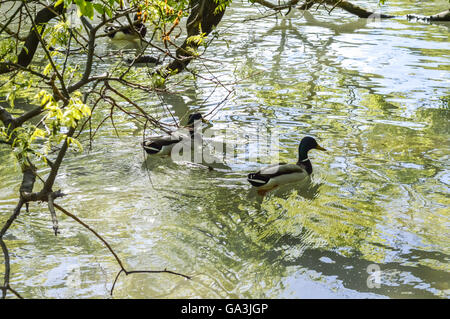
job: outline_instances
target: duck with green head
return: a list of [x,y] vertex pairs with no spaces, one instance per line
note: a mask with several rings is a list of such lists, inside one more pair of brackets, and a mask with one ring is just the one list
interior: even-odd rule
[[299,156],[296,164],[292,164],[282,163],[271,165],[262,169],[255,173],[248,174],[248,182],[257,189],[259,194],[263,195],[267,192],[281,185],[301,181],[313,173],[312,165],[308,157],[308,151],[315,149],[323,151],[327,150],[320,146],[314,138],[307,136],[301,140],[298,151]]
[[[148,137],[142,144],[144,150],[150,155],[170,155],[173,147],[177,144],[182,142],[183,139],[190,138],[190,139],[194,138],[196,128],[198,128],[200,123],[202,122],[206,123],[207,122],[203,117],[201,113],[195,113],[189,115],[187,125],[181,129],[177,131],[171,133],[170,135],[164,136]],[[186,130],[190,133],[187,135],[182,132]]]

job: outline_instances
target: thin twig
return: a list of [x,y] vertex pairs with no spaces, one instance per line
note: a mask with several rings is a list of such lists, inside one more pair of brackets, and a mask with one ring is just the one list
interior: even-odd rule
[[58,221],[55,210],[54,205],[54,195],[51,191],[48,195],[48,207],[51,214],[53,226],[53,229],[56,237],[59,232],[58,231]]
[[129,271],[124,267],[123,263],[116,253],[107,241],[93,229],[87,224],[82,221],[76,216],[72,214],[54,202],[54,206],[63,213],[76,221],[84,227],[93,233],[108,249],[114,257],[121,268],[114,281],[111,291],[111,295],[113,294],[113,290],[120,274],[123,272],[127,275],[131,274],[142,273],[166,273],[175,275],[183,277],[187,279],[191,279],[191,276],[186,275],[165,269],[163,270],[135,270]]

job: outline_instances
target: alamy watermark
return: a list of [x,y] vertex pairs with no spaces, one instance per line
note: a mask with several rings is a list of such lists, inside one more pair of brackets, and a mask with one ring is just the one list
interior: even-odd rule
[[278,163],[279,159],[279,132],[275,129],[271,129],[262,126],[252,127],[243,129],[235,128],[230,128],[218,130],[211,128],[201,129],[200,124],[196,123],[193,129],[186,128],[178,131],[172,135],[172,139],[178,139],[181,141],[173,146],[170,153],[172,160],[177,161],[189,161],[194,163],[205,164],[223,163],[230,164],[249,162]]
[[382,272],[380,266],[377,264],[370,264],[367,268],[366,270],[369,275],[366,282],[368,288],[380,288],[381,286],[381,280]]

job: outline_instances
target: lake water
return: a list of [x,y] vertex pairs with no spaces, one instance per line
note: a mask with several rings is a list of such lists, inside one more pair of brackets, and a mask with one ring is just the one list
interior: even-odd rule
[[[260,198],[246,181],[246,175],[269,162],[269,158],[248,160],[248,147],[238,147],[235,161],[227,164],[230,169],[208,170],[196,165],[174,162],[164,158],[147,160],[140,148],[144,126],[118,112],[114,118],[119,138],[109,120],[99,131],[91,150],[86,142],[83,153],[70,152],[61,168],[56,187],[69,195],[57,201],[99,232],[114,248],[129,269],[167,269],[193,276],[192,280],[166,274],[139,274],[119,277],[113,297],[127,298],[448,298],[450,291],[450,196],[449,136],[450,67],[449,24],[432,24],[409,22],[403,18],[381,21],[359,19],[337,9],[330,15],[321,9],[310,16],[294,11],[287,17],[243,20],[261,15],[261,7],[237,2],[227,11],[217,30],[221,33],[204,54],[206,60],[192,64],[192,69],[201,71],[201,77],[193,78],[184,73],[170,80],[171,94],[151,95],[136,94],[136,101],[147,111],[170,122],[169,109],[178,119],[195,110],[207,115],[229,92],[209,79],[215,77],[235,92],[209,117],[210,125],[219,134],[226,129],[249,132],[262,129],[279,133],[280,160],[295,162],[299,140],[306,135],[314,136],[328,152],[310,151],[314,172],[310,183],[285,187]],[[119,267],[110,253],[92,234],[70,219],[59,215],[61,235],[54,236],[49,212],[44,204],[32,203],[29,213],[23,212],[6,236],[12,263],[11,286],[27,298],[109,298],[109,290]],[[16,205],[21,178],[5,148],[0,148],[0,223],[5,222]],[[448,1],[422,1],[390,0],[381,12],[402,15],[410,13],[433,14],[448,9]],[[377,1],[354,1],[362,6],[376,8]],[[96,114],[97,123],[110,112],[108,107]],[[88,129],[79,139],[86,141],[89,135]],[[369,277],[373,270],[378,277],[373,281]],[[0,274],[4,270],[1,256]],[[114,50],[105,44],[104,50]]]

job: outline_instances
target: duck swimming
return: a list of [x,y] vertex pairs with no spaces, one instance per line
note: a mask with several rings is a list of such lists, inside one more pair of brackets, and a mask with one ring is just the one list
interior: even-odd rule
[[106,27],[104,31],[111,40],[120,41],[124,41],[135,42],[140,40],[144,38],[147,32],[147,28],[144,23],[145,21],[141,18],[141,14],[139,12],[135,15],[133,25],[126,26],[122,26],[112,25]]
[[[170,155],[172,150],[174,146],[186,139],[193,139],[195,135],[195,129],[200,122],[206,122],[201,113],[195,113],[190,115],[189,114],[187,125],[181,130],[173,132],[169,135],[165,136],[159,136],[147,138],[142,144],[143,147],[146,152],[151,155]],[[189,132],[186,135],[186,129]]]
[[262,169],[255,173],[249,173],[247,179],[250,184],[257,188],[258,194],[263,195],[267,192],[281,185],[301,181],[313,173],[312,165],[308,157],[308,151],[315,149],[323,151],[327,150],[320,146],[314,138],[307,136],[301,140],[298,151],[298,160],[296,164],[290,164],[282,163],[271,165]]

